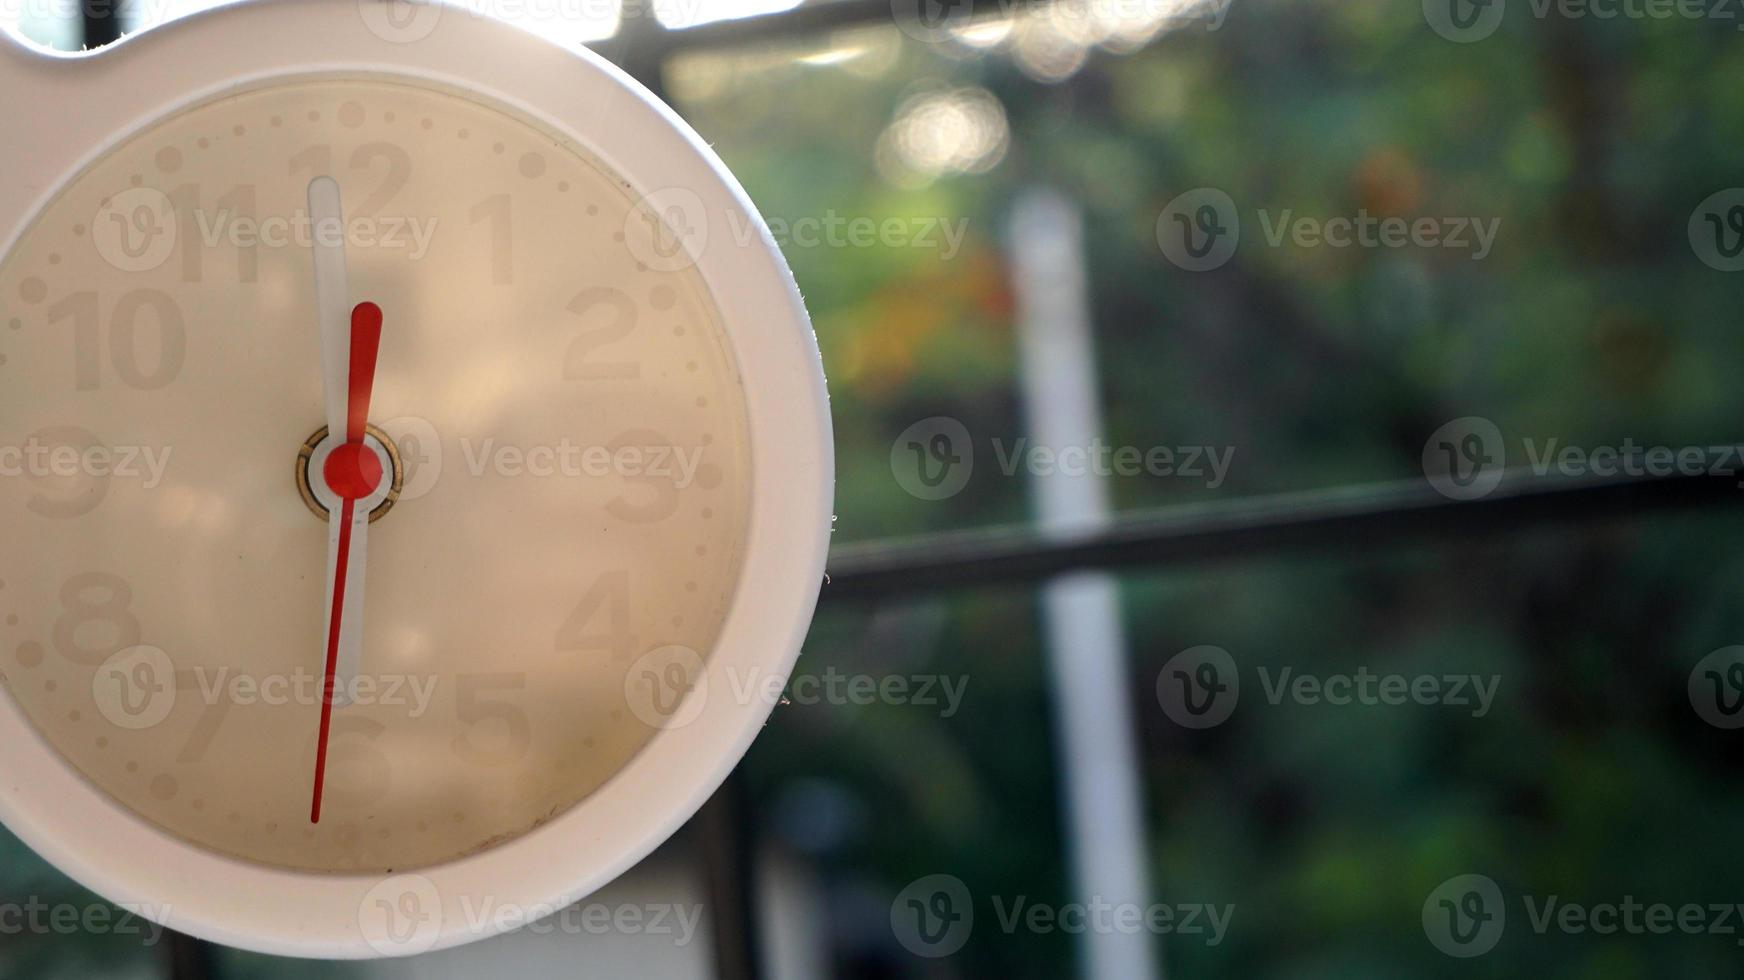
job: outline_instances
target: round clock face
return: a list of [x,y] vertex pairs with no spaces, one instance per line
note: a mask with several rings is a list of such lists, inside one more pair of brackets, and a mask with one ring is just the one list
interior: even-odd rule
[[[521,835],[568,809],[618,772],[659,729],[682,722],[685,680],[709,655],[734,594],[746,531],[750,473],[743,390],[708,288],[640,213],[635,190],[604,165],[520,115],[470,96],[383,78],[325,76],[230,94],[152,124],[97,159],[58,193],[0,265],[0,667],[6,687],[41,735],[93,784],[159,828],[220,854],[307,871],[386,872],[436,865]],[[342,234],[352,299],[380,306],[383,322],[369,423],[391,449],[398,496],[369,522],[360,660],[332,713],[322,815],[310,820],[328,636],[329,521],[298,487],[305,447],[326,423],[313,251]],[[338,182],[345,210],[338,226],[309,219],[310,183],[323,176]]]

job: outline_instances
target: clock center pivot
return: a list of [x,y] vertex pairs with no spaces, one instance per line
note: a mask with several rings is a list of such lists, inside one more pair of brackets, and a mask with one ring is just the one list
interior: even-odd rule
[[299,448],[295,468],[295,479],[299,493],[307,507],[323,524],[328,521],[330,511],[344,499],[358,500],[360,507],[368,508],[372,524],[383,516],[396,504],[403,488],[405,475],[402,458],[392,438],[377,426],[368,425],[362,442],[351,443],[330,436],[326,425],[315,431]]

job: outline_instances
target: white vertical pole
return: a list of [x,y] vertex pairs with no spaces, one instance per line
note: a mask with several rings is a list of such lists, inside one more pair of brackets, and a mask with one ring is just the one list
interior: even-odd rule
[[[1044,586],[1045,635],[1053,681],[1076,901],[1149,906],[1148,860],[1133,727],[1124,669],[1125,647],[1116,581],[1106,573],[1074,573]],[[1037,189],[1022,193],[1014,210],[1009,241],[1017,299],[1022,380],[1031,444],[1037,448],[1091,447],[1103,437],[1090,322],[1081,213],[1057,192]],[[1032,478],[1038,524],[1043,534],[1082,532],[1108,524],[1109,506],[1103,477],[1087,467],[1081,474],[1050,473]],[[1088,980],[1154,980],[1160,975],[1153,945],[1159,940],[1148,932],[1085,931],[1081,955]]]

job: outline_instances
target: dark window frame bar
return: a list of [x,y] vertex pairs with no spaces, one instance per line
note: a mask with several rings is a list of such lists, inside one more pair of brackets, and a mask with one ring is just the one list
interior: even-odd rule
[[1354,547],[1392,549],[1417,541],[1453,538],[1464,540],[1516,531],[1629,520],[1652,514],[1744,504],[1744,482],[1739,475],[1714,474],[1541,476],[1511,469],[1493,492],[1465,501],[1444,496],[1424,478],[1120,513],[1106,525],[1073,533],[1048,532],[1032,527],[1002,527],[834,547],[822,596],[825,601],[870,600],[957,588],[1036,582],[1077,571],[1146,568],[1174,570],[1190,565],[1309,552],[1350,552]]

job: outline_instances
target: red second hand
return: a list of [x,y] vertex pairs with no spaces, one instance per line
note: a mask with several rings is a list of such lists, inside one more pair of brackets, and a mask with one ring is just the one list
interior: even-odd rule
[[383,475],[379,459],[363,443],[372,391],[383,317],[378,306],[365,302],[354,308],[352,315],[348,391],[347,441],[333,450],[323,469],[328,485],[342,501],[331,610],[324,671],[322,704],[311,808],[311,823],[319,823],[329,742],[335,678],[356,501],[374,492]]
[[321,712],[310,819],[312,823],[318,823],[320,818],[330,731],[335,674],[344,595],[349,560],[351,525],[354,515],[355,499],[347,497],[343,499],[330,623],[325,662],[322,708]]

